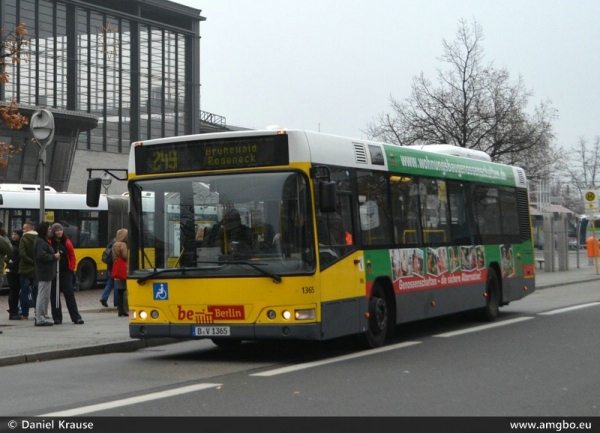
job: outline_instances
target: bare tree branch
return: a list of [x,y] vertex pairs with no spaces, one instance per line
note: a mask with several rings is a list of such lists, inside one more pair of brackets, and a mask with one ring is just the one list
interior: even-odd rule
[[482,150],[489,154],[494,161],[519,165],[525,169],[530,180],[542,178],[552,171],[559,154],[555,148],[552,123],[558,115],[549,101],[543,101],[530,115],[525,111],[534,91],[525,88],[522,76],[513,82],[507,69],[496,69],[492,63],[484,64],[483,42],[484,38],[481,26],[475,20],[470,24],[460,19],[454,41],[443,40],[443,53],[439,59],[447,69],[438,68],[435,84],[422,73],[413,78],[410,96],[400,101],[390,96],[392,114],[382,114],[367,125],[366,133],[370,138],[401,145],[441,143]]

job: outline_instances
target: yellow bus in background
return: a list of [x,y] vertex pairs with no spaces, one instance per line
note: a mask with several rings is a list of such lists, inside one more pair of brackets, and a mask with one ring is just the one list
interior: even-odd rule
[[[128,199],[124,196],[108,196],[104,195],[100,197],[99,206],[93,208],[86,205],[86,194],[63,193],[47,187],[44,194],[45,221],[62,223],[66,234],[73,243],[77,259],[77,267],[76,271],[80,282],[80,289],[84,290],[95,288],[99,281],[106,280],[107,265],[101,261],[102,253],[119,228],[127,227],[128,221]],[[29,185],[0,184],[0,221],[6,229],[8,237],[14,229],[22,229],[23,224],[27,221],[32,221],[37,225],[40,221],[40,195],[39,186]]]

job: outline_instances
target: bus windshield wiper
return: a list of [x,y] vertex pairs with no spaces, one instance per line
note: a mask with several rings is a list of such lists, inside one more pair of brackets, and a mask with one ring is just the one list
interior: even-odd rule
[[254,263],[246,261],[232,260],[227,260],[225,261],[199,261],[196,263],[207,264],[232,265],[245,265],[249,266],[253,268],[264,275],[271,277],[273,281],[278,283],[282,281],[281,276],[268,271],[259,265],[267,265],[264,263]]
[[210,264],[219,265],[214,268],[202,267],[201,268],[195,267],[184,267],[174,268],[156,269],[152,272],[136,280],[138,284],[143,285],[147,280],[166,273],[176,272],[180,272],[185,275],[186,271],[201,271],[220,268],[224,265],[246,265],[253,268],[262,274],[271,277],[273,281],[278,283],[282,281],[281,276],[270,272],[259,265],[264,265],[264,263],[252,263],[245,261],[229,261],[225,262],[219,261],[199,261],[198,264]]
[[253,263],[246,261],[229,261],[231,262],[226,262],[227,264],[244,265],[250,266],[264,275],[268,276],[272,278],[274,282],[279,283],[282,281],[282,277],[278,275],[271,272],[270,272],[259,265],[266,265],[263,263]]
[[206,270],[206,268],[186,267],[180,267],[176,268],[172,268],[156,269],[152,272],[144,276],[137,279],[137,283],[141,285],[145,283],[149,279],[153,278],[162,274],[174,272],[180,272],[185,275],[186,272],[189,271]]

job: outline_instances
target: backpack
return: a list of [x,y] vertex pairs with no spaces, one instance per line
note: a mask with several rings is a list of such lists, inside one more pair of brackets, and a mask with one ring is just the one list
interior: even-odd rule
[[102,254],[101,261],[106,264],[111,267],[113,261],[112,256],[112,250],[114,242],[111,242],[106,248]]

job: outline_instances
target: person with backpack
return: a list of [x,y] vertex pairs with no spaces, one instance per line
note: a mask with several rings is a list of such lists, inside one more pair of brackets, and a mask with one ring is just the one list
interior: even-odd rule
[[[113,246],[116,241],[116,238],[113,238],[108,245],[104,251],[102,255],[102,262],[107,264],[107,271],[106,276],[107,278],[104,290],[101,296],[100,303],[105,307],[109,307],[107,302],[111,292],[114,287],[114,280],[112,277],[112,267],[113,263],[112,252]],[[113,305],[117,308],[117,293],[116,290],[113,294]]]

